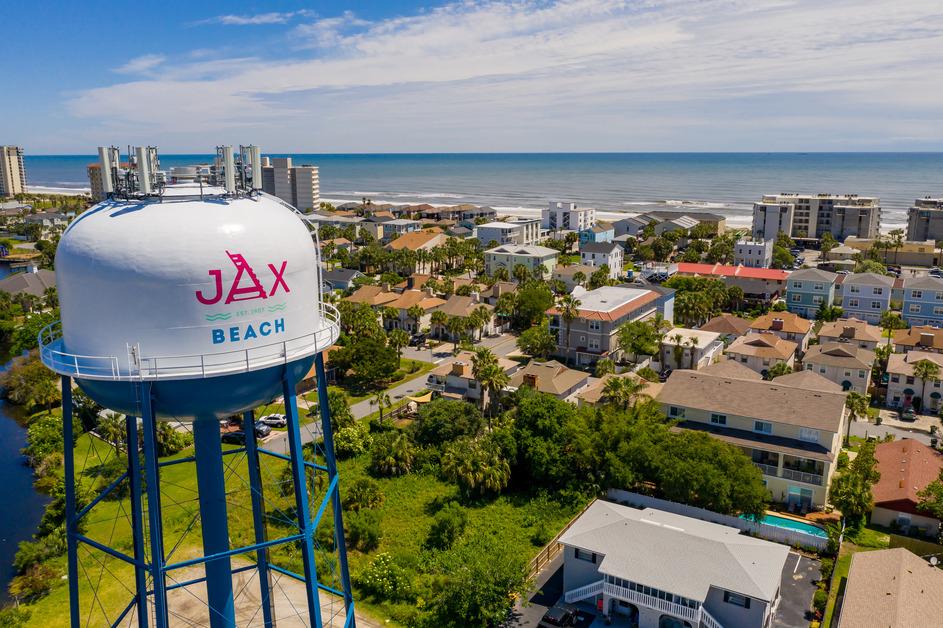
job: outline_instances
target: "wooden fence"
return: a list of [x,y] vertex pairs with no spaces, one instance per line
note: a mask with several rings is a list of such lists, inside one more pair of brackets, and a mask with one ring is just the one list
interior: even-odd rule
[[528,580],[537,576],[537,574],[559,554],[563,547],[559,540],[561,537],[573,524],[596,500],[593,499],[576,515],[572,518],[554,538],[546,545],[541,550],[535,558],[530,561],[528,565]]

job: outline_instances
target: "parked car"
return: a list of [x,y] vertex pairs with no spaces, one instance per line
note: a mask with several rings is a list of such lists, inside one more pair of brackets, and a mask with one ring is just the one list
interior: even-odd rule
[[256,436],[262,439],[272,433],[272,428],[268,425],[258,420],[254,425]]
[[262,417],[258,420],[258,422],[270,427],[287,427],[287,417],[283,414],[270,414]]
[[900,416],[901,420],[908,421],[915,421],[916,419],[915,413],[912,407],[909,406],[900,411]]
[[412,336],[409,343],[409,346],[416,347],[422,346],[426,341],[426,334],[417,334]]
[[245,444],[245,433],[239,429],[238,431],[226,432],[222,434],[221,439],[222,442],[225,443],[241,445]]
[[559,603],[547,610],[538,624],[538,628],[550,628],[576,626],[579,618],[579,612],[573,605]]

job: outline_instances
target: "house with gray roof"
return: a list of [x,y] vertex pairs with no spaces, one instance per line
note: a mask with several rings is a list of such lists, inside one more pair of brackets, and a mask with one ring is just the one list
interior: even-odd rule
[[787,279],[786,294],[786,301],[788,311],[808,319],[814,319],[821,305],[831,306],[835,300],[837,274],[814,268],[807,268],[792,272]]
[[912,326],[928,325],[936,327],[943,327],[943,279],[929,276],[906,278],[903,283],[903,294],[902,317]]
[[889,310],[892,297],[892,292],[895,288],[895,277],[874,273],[854,273],[844,277],[840,289],[841,306],[845,316],[861,319],[873,324],[879,324],[883,312]]
[[55,274],[52,270],[39,269],[34,272],[22,272],[11,274],[0,280],[0,292],[5,292],[11,295],[22,294],[29,294],[36,297],[43,297],[47,289],[56,287]]
[[607,616],[626,615],[640,628],[658,628],[662,626],[684,626],[718,628],[762,628],[770,625],[780,596],[781,577],[789,552],[789,547],[741,534],[739,529],[650,508],[638,509],[603,501],[594,501],[560,538],[564,548],[563,588],[565,602],[590,601]]

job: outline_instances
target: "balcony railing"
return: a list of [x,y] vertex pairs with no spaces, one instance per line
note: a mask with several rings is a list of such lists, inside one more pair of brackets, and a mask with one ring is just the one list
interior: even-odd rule
[[773,465],[766,464],[754,461],[753,464],[760,469],[763,474],[769,476],[774,477],[778,477],[778,467]]
[[604,583],[604,592],[608,595],[632,603],[638,604],[691,621],[697,625],[700,621],[700,608],[685,606],[637,591],[610,583]]
[[820,486],[824,485],[824,479],[823,475],[813,473],[803,472],[786,468],[782,468],[782,478]]

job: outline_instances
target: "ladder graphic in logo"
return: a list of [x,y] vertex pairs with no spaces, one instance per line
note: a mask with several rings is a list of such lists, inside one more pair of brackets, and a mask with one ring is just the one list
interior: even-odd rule
[[[251,266],[241,254],[233,254],[226,250],[226,253],[236,268],[237,272],[226,299],[226,305],[235,301],[241,301],[255,299],[259,298],[264,299],[268,298],[267,292],[260,282]],[[242,287],[241,285],[243,274],[247,274],[251,282],[251,286]]]

